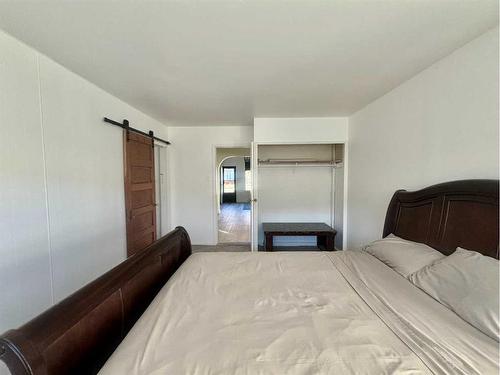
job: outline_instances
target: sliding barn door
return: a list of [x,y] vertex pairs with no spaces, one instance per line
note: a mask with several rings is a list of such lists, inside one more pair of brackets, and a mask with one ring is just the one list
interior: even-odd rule
[[125,182],[126,216],[127,246],[127,255],[130,256],[146,247],[156,240],[156,219],[155,186],[154,154],[153,141],[151,138],[130,132],[124,131],[124,148]]

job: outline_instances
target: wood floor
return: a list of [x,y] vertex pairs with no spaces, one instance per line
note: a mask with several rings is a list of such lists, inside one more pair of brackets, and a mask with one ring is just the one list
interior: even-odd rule
[[218,225],[218,240],[220,244],[235,243],[250,243],[250,230],[251,210],[245,210],[245,203],[225,203],[221,205],[221,213],[219,214]]

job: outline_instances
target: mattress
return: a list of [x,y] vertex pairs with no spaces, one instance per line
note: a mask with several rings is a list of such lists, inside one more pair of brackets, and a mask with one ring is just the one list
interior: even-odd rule
[[333,252],[219,253],[199,253],[191,255],[162,289],[101,370],[100,375],[121,374],[393,374],[498,374],[498,343],[470,325],[372,256],[364,252],[338,251]]

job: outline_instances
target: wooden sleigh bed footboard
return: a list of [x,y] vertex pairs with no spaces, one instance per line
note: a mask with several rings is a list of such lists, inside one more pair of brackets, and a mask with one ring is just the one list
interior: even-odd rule
[[125,261],[24,325],[17,329],[8,331],[0,337],[0,359],[5,362],[13,375],[96,374],[169,278],[191,254],[191,243],[185,228],[178,227],[148,247]]

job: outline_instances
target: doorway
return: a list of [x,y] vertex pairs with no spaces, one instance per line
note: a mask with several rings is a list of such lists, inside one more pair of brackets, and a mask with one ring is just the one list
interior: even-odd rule
[[250,156],[250,148],[216,148],[217,162],[216,166],[217,194],[217,242],[220,244],[242,244],[249,245],[251,237],[251,189]]

